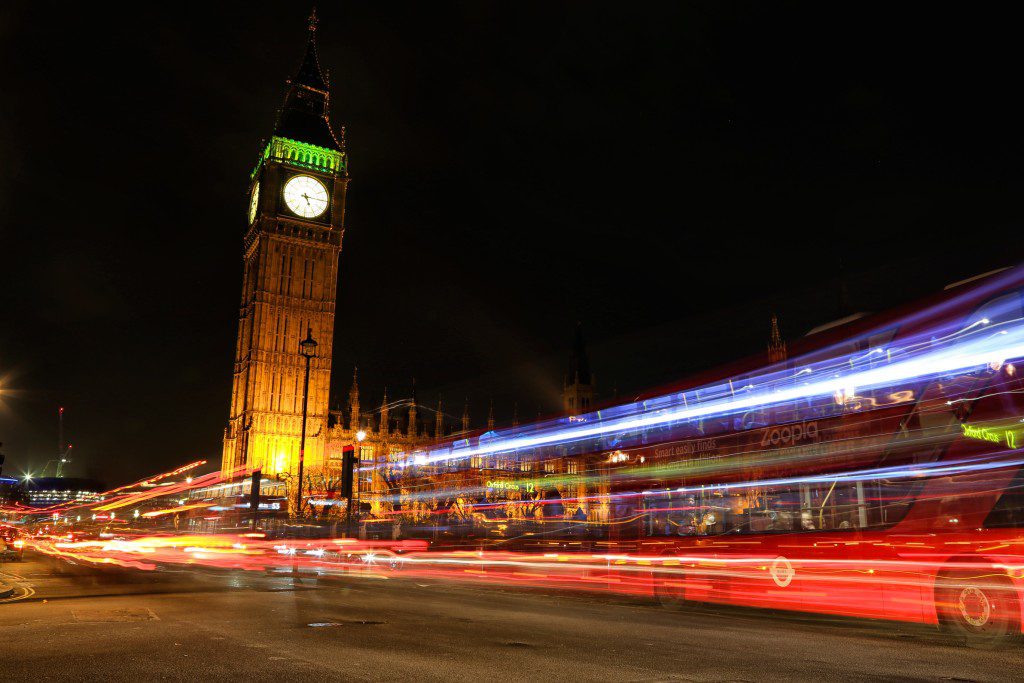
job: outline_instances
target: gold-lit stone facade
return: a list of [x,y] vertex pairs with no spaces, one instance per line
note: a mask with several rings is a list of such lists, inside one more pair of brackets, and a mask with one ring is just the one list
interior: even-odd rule
[[238,331],[231,416],[224,443],[224,470],[242,466],[261,469],[268,476],[295,471],[300,447],[305,360],[297,350],[308,331],[318,342],[317,355],[310,360],[308,412],[305,456],[307,467],[316,468],[324,461],[334,319],[334,296],[341,235],[324,235],[320,244],[310,244],[306,239],[289,236],[290,221],[268,219],[275,223],[253,238],[245,260],[244,292]]
[[[402,456],[431,446],[446,438],[446,426],[440,404],[427,416],[418,404],[414,393],[411,399],[389,402],[386,390],[381,407],[368,415],[361,410],[358,377],[354,375],[350,391],[347,411],[333,411],[327,434],[327,481],[335,481],[340,475],[344,448],[351,446],[357,459],[355,496],[362,509],[377,515],[383,510],[377,502],[390,488],[388,463]],[[312,481],[314,489],[318,482]]]

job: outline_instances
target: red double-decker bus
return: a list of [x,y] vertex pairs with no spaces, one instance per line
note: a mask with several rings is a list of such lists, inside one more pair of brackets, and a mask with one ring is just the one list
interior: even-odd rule
[[[661,559],[652,563],[653,589],[664,605],[678,607],[689,602],[714,602],[937,624],[973,642],[996,642],[1021,633],[1024,615],[1024,389],[1014,358],[995,358],[984,366],[865,391],[839,391],[831,403],[812,400],[730,416],[704,434],[621,451],[609,463],[614,520],[634,520],[611,526],[618,550]],[[996,335],[1024,322],[1024,303],[1019,274],[1004,274],[967,292],[951,291],[922,307],[929,315],[911,316],[907,310],[836,331],[850,350],[868,353],[925,329],[940,315],[964,330],[983,323]],[[828,354],[839,347],[826,344]]]
[[[786,362],[765,368],[753,363],[710,374],[639,401],[573,418],[487,434],[425,453],[411,454],[388,475],[397,482],[381,500],[396,534],[432,538],[435,551],[475,545],[485,565],[487,552],[506,551],[492,577],[516,565],[515,553],[528,553],[534,566],[543,566],[553,547],[576,556],[557,556],[563,575],[579,566],[592,586],[602,573],[627,591],[648,590],[669,606],[707,602],[930,623],[977,643],[999,642],[1021,633],[1024,616],[1024,387],[1016,362],[1024,356],[1024,273],[1017,268],[949,288],[931,300],[893,313],[850,321],[804,340]],[[519,581],[544,573],[507,571]]]

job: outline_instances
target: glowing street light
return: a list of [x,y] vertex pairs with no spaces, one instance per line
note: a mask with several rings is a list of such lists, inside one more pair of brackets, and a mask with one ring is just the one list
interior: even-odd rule
[[366,431],[361,430],[356,433],[356,437],[357,441],[361,442],[365,440],[367,435]]

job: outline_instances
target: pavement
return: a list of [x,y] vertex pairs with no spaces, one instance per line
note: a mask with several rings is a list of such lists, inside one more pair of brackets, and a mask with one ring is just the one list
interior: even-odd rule
[[860,620],[829,619],[734,608],[698,609],[681,613],[667,611],[645,600],[397,578],[351,577],[324,581],[238,572],[148,572],[94,569],[27,554],[25,562],[0,566],[0,576],[15,587],[15,595],[0,602],[0,680],[207,681],[370,681],[415,680],[620,681],[1019,680],[1024,647],[993,651],[974,650],[950,643],[931,628]]

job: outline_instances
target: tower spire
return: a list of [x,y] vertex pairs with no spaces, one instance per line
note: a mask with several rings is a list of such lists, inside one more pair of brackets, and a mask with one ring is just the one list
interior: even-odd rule
[[274,130],[274,136],[297,141],[344,153],[344,146],[335,134],[329,121],[329,79],[319,64],[316,36],[318,19],[314,8],[309,20],[306,46],[299,67],[287,81],[289,87]]
[[462,432],[469,432],[469,424],[470,422],[468,396],[465,401],[463,414],[462,417]]
[[388,435],[390,426],[389,421],[389,410],[387,394],[387,389],[385,386],[382,404],[380,412],[380,416],[379,433],[384,436]]
[[490,401],[488,418],[487,419],[487,431],[493,431],[495,427],[494,407],[493,398]]
[[788,356],[786,344],[781,335],[777,316],[773,313],[770,320],[770,332],[767,352],[769,364],[773,364],[785,361]]
[[437,409],[435,415],[435,431],[434,435],[436,441],[440,441],[443,436],[443,423],[442,400],[440,393],[438,396]]
[[577,323],[575,333],[570,364],[564,381],[562,395],[564,412],[570,416],[576,416],[589,411],[592,405],[594,394],[594,377],[591,371],[581,323]]
[[415,377],[412,381],[412,395],[408,415],[407,435],[411,438],[417,437],[417,410],[416,387]]
[[512,427],[517,427],[519,423],[518,406],[518,402],[515,402],[513,410]]
[[355,365],[353,374],[352,383],[349,396],[350,412],[350,429],[359,431],[361,419],[358,380],[358,367]]
[[325,94],[329,87],[329,83],[320,66],[318,58],[316,40],[316,33],[319,20],[314,6],[308,20],[308,29],[307,44],[300,67],[290,82],[294,84],[321,91]]

